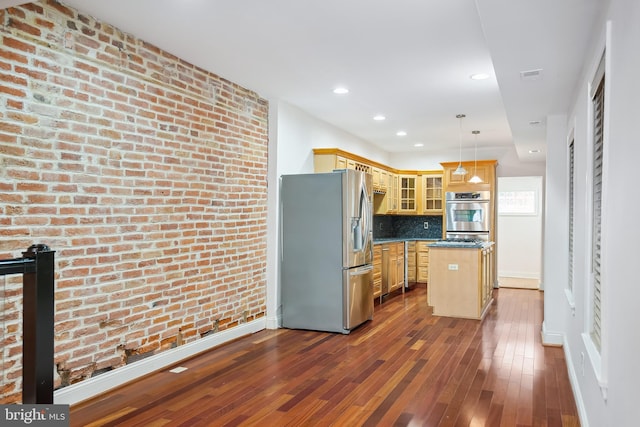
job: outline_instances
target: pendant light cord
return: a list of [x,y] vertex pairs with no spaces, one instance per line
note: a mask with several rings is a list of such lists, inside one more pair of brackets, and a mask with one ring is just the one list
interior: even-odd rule
[[477,135],[481,132],[477,130],[472,131],[472,132],[474,135],[475,139],[474,158],[474,176],[477,176]]
[[459,119],[459,163],[458,168],[461,168],[461,150],[462,130],[462,119],[467,116],[464,114],[459,114],[455,116]]

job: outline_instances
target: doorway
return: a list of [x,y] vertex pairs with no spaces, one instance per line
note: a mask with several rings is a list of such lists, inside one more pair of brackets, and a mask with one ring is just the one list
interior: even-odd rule
[[498,177],[498,192],[497,209],[498,213],[497,242],[498,286],[503,287],[533,289],[540,289],[542,278],[542,220],[543,208],[542,203],[543,179],[540,175],[529,177]]

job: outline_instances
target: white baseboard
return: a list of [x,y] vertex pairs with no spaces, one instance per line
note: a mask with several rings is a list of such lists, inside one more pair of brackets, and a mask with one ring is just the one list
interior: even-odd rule
[[72,405],[87,400],[112,389],[154,372],[176,364],[197,354],[238,338],[266,329],[266,319],[263,317],[217,333],[209,335],[197,340],[146,358],[126,366],[121,367],[100,375],[60,389],[54,392],[54,403]]
[[564,335],[560,332],[552,332],[546,330],[545,322],[542,323],[541,336],[543,345],[560,346],[564,345]]
[[563,346],[568,372],[569,378],[577,408],[581,427],[589,427],[586,409],[584,403],[584,401],[580,392],[578,379],[568,343],[566,341]]
[[267,317],[266,322],[266,328],[271,330],[275,329],[279,329],[282,323],[281,320],[281,315],[275,315],[277,316],[273,316]]
[[498,277],[518,278],[529,279],[534,279],[541,280],[541,276],[539,273],[531,272],[508,271],[504,271],[500,270],[498,272]]

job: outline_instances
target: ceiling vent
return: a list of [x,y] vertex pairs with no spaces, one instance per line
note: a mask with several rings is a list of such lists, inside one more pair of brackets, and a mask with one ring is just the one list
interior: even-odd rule
[[542,79],[542,69],[533,69],[535,70],[522,71],[520,72],[520,76],[521,80],[525,81],[529,81],[538,80]]

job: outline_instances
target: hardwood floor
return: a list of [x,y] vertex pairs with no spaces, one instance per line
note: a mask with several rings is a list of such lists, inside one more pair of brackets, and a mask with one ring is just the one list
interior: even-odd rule
[[392,297],[381,305],[376,305],[374,319],[346,335],[296,330],[265,330],[225,345],[179,364],[189,369],[179,374],[170,373],[168,369],[71,408],[71,426],[81,426],[352,426],[578,426],[579,422],[562,348],[541,346],[542,293],[536,290],[502,289],[495,291],[495,301],[484,322],[432,316],[426,302],[426,292],[423,286]]

